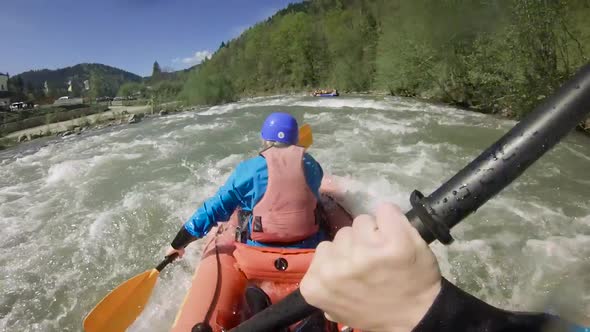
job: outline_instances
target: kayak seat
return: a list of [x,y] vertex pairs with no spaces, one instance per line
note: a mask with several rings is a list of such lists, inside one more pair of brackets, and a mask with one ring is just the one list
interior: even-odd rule
[[248,316],[250,317],[263,310],[267,307],[271,305],[271,301],[267,294],[260,288],[256,286],[251,285],[246,288],[245,295],[245,300],[247,308]]
[[[246,306],[247,316],[249,318],[262,311],[271,305],[271,301],[268,295],[260,288],[254,285],[251,285],[246,288],[245,293],[245,302]],[[288,332],[288,329],[282,329],[276,332]]]

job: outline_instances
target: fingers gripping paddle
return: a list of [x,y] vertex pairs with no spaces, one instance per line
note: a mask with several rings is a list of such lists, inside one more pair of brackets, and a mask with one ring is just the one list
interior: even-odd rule
[[109,331],[114,332],[125,331],[135,320],[139,316],[150,297],[160,272],[177,257],[176,253],[167,257],[155,268],[144,272],[126,281],[113,290],[98,303],[89,313],[84,320],[83,324],[85,332],[90,332]]
[[[414,191],[410,198],[412,209],[406,213],[406,217],[428,244],[436,240],[449,245],[453,240],[449,230],[476,210],[513,181],[564,137],[590,113],[590,63],[583,67],[567,82],[506,134],[482,153],[468,165],[426,198],[419,191]],[[295,323],[303,319],[318,309],[306,303],[298,288],[281,301],[268,307],[230,331],[235,332],[255,331],[260,332],[270,332]]]

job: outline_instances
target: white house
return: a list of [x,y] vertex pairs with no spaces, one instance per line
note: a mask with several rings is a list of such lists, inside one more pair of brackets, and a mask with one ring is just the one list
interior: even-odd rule
[[0,73],[0,109],[8,109],[10,104],[10,95],[8,89],[8,83],[9,75],[7,74]]

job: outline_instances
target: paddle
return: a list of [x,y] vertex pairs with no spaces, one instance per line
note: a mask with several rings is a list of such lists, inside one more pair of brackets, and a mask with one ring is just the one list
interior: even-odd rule
[[308,146],[311,146],[313,142],[313,137],[311,127],[309,124],[305,124],[300,127],[299,132],[299,140],[297,145],[304,147],[306,149],[310,147]]
[[84,331],[89,332],[107,331],[114,332],[125,331],[135,320],[140,315],[149,299],[158,277],[159,273],[179,255],[176,253],[167,257],[155,268],[144,272],[126,281],[120,285],[103,298],[87,315],[83,323]]
[[[435,240],[447,245],[453,241],[450,229],[476,210],[508,185],[564,137],[585,118],[590,109],[590,64],[587,64],[551,96],[495,143],[488,148],[469,164],[429,196],[425,197],[417,190],[413,192],[410,198],[412,209],[405,214],[411,224],[416,228],[425,242],[429,244]],[[268,307],[230,331],[235,332],[245,331],[271,332],[300,321],[318,309],[306,303],[298,288],[281,301]]]

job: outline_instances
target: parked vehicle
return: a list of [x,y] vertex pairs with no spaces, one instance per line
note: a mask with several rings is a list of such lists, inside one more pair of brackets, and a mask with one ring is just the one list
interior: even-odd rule
[[12,111],[16,111],[33,108],[35,106],[31,103],[21,102],[15,102],[10,105],[10,110]]

